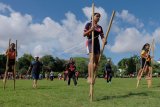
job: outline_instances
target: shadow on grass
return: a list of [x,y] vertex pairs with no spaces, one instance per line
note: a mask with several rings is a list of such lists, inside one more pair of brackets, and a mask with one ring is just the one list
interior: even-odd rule
[[37,88],[33,88],[33,87],[28,88],[28,89],[37,90],[50,90],[57,89],[57,87],[47,86],[38,86]]
[[155,85],[157,86],[152,86],[152,88],[160,88],[160,85]]
[[97,98],[97,101],[106,100],[110,100],[122,98],[128,98],[132,96],[147,96],[149,95],[145,92],[140,92],[142,93],[129,93],[125,95],[121,95],[113,96],[102,96],[101,98]]
[[[31,86],[27,87],[17,87],[15,90],[18,91],[16,90],[20,91],[24,91],[25,89],[25,91],[36,90],[50,90],[55,89],[53,87],[49,86],[39,86],[36,88],[34,88]],[[14,89],[12,90],[14,91]]]

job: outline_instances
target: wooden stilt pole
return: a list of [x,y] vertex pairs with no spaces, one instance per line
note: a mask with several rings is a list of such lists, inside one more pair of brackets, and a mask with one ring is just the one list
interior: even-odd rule
[[[113,11],[112,14],[109,24],[109,26],[108,26],[105,38],[105,40],[106,42],[108,37],[112,24],[115,14],[115,11]],[[103,53],[105,47],[105,43],[103,43],[100,55],[98,61],[98,66],[99,64],[99,63],[101,59],[101,57]],[[96,78],[96,71],[98,70],[95,70],[94,77],[94,82]],[[98,68],[98,67],[97,66],[97,68]]]
[[[94,89],[93,78],[94,73],[93,75],[94,71],[94,29],[92,32],[92,51],[91,62],[92,60],[91,65],[91,76],[90,89],[90,94],[89,92],[90,96],[90,101],[93,101],[93,95],[94,91],[93,93]],[[92,27],[94,27],[94,2],[93,0],[92,7]]]
[[[148,61],[145,61],[144,67],[143,67],[141,72],[140,75],[137,76],[137,87],[135,88],[138,88],[140,82],[141,76],[142,78],[143,72],[144,72],[146,67],[146,62]],[[150,53],[151,49],[153,46],[154,38],[151,44],[149,49],[148,54]],[[138,76],[139,76],[139,77],[138,78]]]
[[13,74],[14,82],[14,89],[15,91],[15,87],[16,75],[16,63],[17,51],[17,41],[16,39],[16,44],[15,51],[16,55],[15,56],[15,61]]
[[148,88],[150,88],[152,84],[152,71],[153,70],[149,71],[149,78],[147,80]]
[[10,47],[11,39],[9,39],[9,42],[7,52],[8,50],[6,57],[7,55],[6,68],[3,81],[3,88],[5,91],[6,84],[6,80],[8,73],[9,66],[8,68],[9,58],[8,54]]
[[[152,67],[149,72],[149,78],[148,83],[148,87],[149,89],[152,85],[152,75],[153,67]],[[153,55],[151,63],[153,64],[154,60],[154,50],[155,44],[155,40],[153,39],[152,51],[152,55]],[[151,64],[151,66],[152,66],[152,65]]]

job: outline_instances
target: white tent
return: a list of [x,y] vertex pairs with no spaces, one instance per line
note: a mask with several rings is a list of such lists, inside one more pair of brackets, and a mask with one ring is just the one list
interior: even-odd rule
[[160,59],[156,62],[160,63]]

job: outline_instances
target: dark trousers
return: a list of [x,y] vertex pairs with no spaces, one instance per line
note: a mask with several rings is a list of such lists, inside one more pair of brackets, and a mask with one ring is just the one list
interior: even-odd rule
[[53,81],[53,76],[50,76],[50,80]]
[[107,73],[107,83],[110,82],[111,82],[112,78],[112,74],[111,73]]
[[64,74],[64,81],[68,80],[68,74]]
[[77,84],[75,73],[74,71],[70,71],[68,77],[69,77],[68,81],[68,85],[70,85],[71,77],[73,79],[75,87]]

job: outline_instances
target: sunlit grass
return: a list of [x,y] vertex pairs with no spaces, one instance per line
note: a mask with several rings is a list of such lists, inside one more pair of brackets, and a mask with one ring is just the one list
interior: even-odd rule
[[13,81],[11,80],[7,81],[7,85],[6,90],[3,90],[3,87],[2,80],[0,80],[1,83],[0,88],[0,107],[160,107],[160,101],[159,103],[160,95],[160,83],[159,79],[155,78],[153,80],[153,84],[152,88],[148,89],[147,86],[146,82],[143,78],[138,89],[134,88],[136,87],[136,79],[134,78],[130,79],[126,78],[121,78],[117,79],[113,78],[113,80],[111,84],[107,84],[105,80],[103,79],[97,79],[94,88],[94,101],[90,102],[88,95],[89,91],[89,84],[87,84],[86,79],[79,79],[77,87],[73,85],[73,81],[71,81],[71,86],[67,86],[67,82],[62,81],[64,80],[59,80],[55,79],[54,81],[44,80],[39,80],[38,83],[39,84],[38,89],[33,89],[32,86],[32,80],[17,80],[16,83],[16,89],[14,92],[13,85]]

